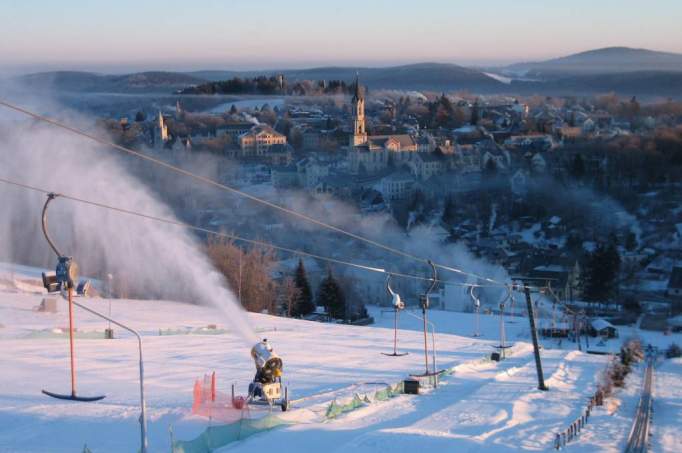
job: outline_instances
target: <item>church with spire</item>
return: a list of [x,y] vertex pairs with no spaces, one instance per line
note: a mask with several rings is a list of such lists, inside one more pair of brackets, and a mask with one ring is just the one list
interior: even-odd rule
[[358,78],[357,74],[354,85],[354,92],[351,102],[353,126],[353,132],[349,140],[351,171],[355,173],[374,173],[379,172],[387,168],[390,160],[396,163],[409,161],[418,149],[418,144],[414,137],[406,134],[384,135],[368,135],[366,127],[365,104],[365,97]]
[[360,83],[357,74],[354,86],[354,94],[351,101],[353,113],[354,132],[350,139],[350,145],[354,147],[366,144],[368,136],[367,138],[365,115],[365,99],[359,84]]

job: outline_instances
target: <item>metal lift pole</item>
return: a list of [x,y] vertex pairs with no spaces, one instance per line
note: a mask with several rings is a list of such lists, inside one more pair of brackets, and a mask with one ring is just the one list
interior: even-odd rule
[[397,353],[397,330],[398,326],[399,312],[405,307],[398,293],[392,290],[390,284],[391,274],[389,274],[386,281],[386,285],[387,293],[391,296],[392,300],[392,304],[394,309],[394,349],[392,354],[382,352],[383,356],[384,355],[396,357],[403,356],[408,354],[407,352],[403,353]]
[[49,204],[59,195],[54,193],[49,193],[42,210],[42,229],[47,242],[58,257],[58,263],[54,275],[49,275],[43,272],[43,284],[48,293],[52,293],[66,289],[67,293],[69,320],[69,342],[71,394],[60,394],[43,390],[42,392],[48,396],[60,399],[73,401],[90,402],[101,400],[104,396],[85,397],[77,395],[76,384],[75,348],[73,306],[75,303],[73,300],[74,287],[78,286],[78,266],[73,258],[63,255],[58,249],[51,238],[48,231],[47,212]]
[[431,266],[432,272],[432,277],[430,285],[424,294],[420,296],[420,304],[422,309],[422,313],[424,338],[424,348],[425,370],[425,375],[429,375],[428,354],[428,345],[427,330],[428,328],[427,311],[429,307],[429,295],[436,285],[437,283],[437,274],[436,267],[430,259],[427,263]]
[[524,290],[526,299],[531,333],[534,350],[535,361],[538,379],[538,389],[544,391],[549,390],[547,386],[545,385],[542,367],[537,334],[535,323],[533,305],[531,299],[530,290],[526,282],[524,285]]
[[427,330],[427,302],[421,301],[422,309],[423,328],[424,338],[424,348],[425,370],[425,375],[429,375],[428,356]]
[[76,370],[75,366],[74,343],[73,299],[73,287],[69,286],[67,291],[68,297],[69,326],[69,336],[70,358],[70,365],[71,387],[71,397],[76,399]]
[[394,352],[393,350],[394,355],[397,355],[397,335],[398,315],[398,310],[394,308]]
[[142,339],[139,333],[130,327],[119,322],[89,307],[74,301],[72,304],[88,312],[120,327],[131,333],[136,337],[138,344],[139,374],[140,402],[140,417],[139,417],[141,436],[141,444],[140,453],[147,453],[148,449],[147,429],[146,408],[146,404],[144,392],[144,367],[143,358]]

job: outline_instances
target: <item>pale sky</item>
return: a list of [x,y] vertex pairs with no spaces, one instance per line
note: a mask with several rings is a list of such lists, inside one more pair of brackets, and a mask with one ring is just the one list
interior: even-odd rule
[[678,0],[367,0],[113,0],[0,0],[0,72],[22,72],[58,69],[72,69],[111,72],[157,69],[180,70],[207,69],[263,69],[309,67],[325,65],[385,65],[427,61],[448,62],[465,65],[484,65],[543,59],[606,46],[627,46],[682,53],[682,1]]

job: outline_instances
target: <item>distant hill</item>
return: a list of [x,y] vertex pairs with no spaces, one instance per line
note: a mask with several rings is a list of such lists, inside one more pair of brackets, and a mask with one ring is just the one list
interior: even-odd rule
[[30,89],[49,89],[61,91],[92,92],[138,92],[143,91],[168,92],[209,81],[225,80],[235,77],[251,77],[281,73],[289,80],[344,80],[348,82],[354,79],[356,72],[360,73],[361,83],[371,88],[434,90],[472,90],[482,92],[491,92],[502,89],[505,85],[479,71],[451,64],[424,63],[380,68],[326,67],[306,69],[258,71],[221,71],[217,70],[186,72],[145,72],[122,75],[106,75],[87,72],[63,71],[28,74],[15,79]]
[[372,89],[382,88],[391,89],[442,90],[473,90],[481,92],[489,92],[504,89],[505,85],[479,71],[452,64],[434,63],[421,63],[407,65],[379,68],[325,67],[297,70],[289,70],[281,71],[287,79],[338,80],[351,81],[358,72],[362,84]]
[[106,75],[87,72],[65,71],[56,71],[24,75],[14,78],[24,87],[36,90],[51,90],[73,92],[167,92],[194,84],[204,83],[206,79],[201,79],[188,74],[172,72],[152,71],[121,75]]
[[211,81],[226,80],[235,77],[251,77],[281,73],[291,82],[298,80],[342,80],[350,83],[358,72],[361,82],[372,90],[383,89],[443,91],[466,90],[476,93],[539,94],[569,94],[615,92],[626,95],[643,95],[680,97],[682,92],[682,54],[667,53],[621,47],[614,47],[590,51],[537,63],[520,63],[497,70],[507,74],[525,74],[524,80],[514,79],[511,84],[504,83],[478,70],[452,64],[424,63],[387,67],[320,67],[316,68],[250,71],[232,71],[212,70],[188,72],[144,72],[121,75],[110,75],[87,72],[61,71],[30,74],[13,78],[22,87],[37,91],[50,90],[74,93],[148,93],[171,95],[179,90]]
[[[256,72],[248,71],[238,71],[216,70],[201,70],[197,71],[185,72],[183,74],[200,79],[204,81],[217,81],[226,80],[238,76],[242,77],[247,76],[252,77],[251,73],[252,74],[256,74]],[[267,72],[272,72],[270,71],[264,71]]]
[[256,71],[199,71],[186,73],[193,76],[200,77],[212,81],[226,80],[235,77],[254,77],[260,75],[270,75],[281,73],[290,81],[303,80],[341,80],[349,82],[353,80],[358,72],[362,84],[372,89],[382,88],[393,89],[446,90],[468,89],[487,92],[502,89],[505,85],[479,71],[452,64],[434,63],[420,63],[416,64],[387,67],[322,67],[302,69],[288,69]]
[[682,72],[664,71],[637,71],[612,74],[578,75],[567,77],[549,79],[542,82],[533,82],[513,81],[510,86],[513,92],[531,94],[576,95],[614,92],[625,96],[667,96],[679,98],[682,91]]
[[545,79],[550,78],[603,74],[612,74],[632,72],[649,71],[682,72],[682,54],[662,52],[624,47],[608,47],[579,53],[563,57],[539,62],[519,63],[508,66],[503,69],[503,73],[514,74],[521,74],[526,76]]

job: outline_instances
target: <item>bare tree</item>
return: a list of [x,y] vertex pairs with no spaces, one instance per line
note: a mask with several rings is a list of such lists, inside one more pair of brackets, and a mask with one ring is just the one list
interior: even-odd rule
[[283,308],[285,308],[287,317],[292,317],[292,311],[295,304],[298,299],[300,293],[300,289],[296,287],[294,279],[291,277],[286,277],[280,285],[280,297],[282,302]]
[[222,238],[211,238],[208,243],[207,252],[216,267],[225,277],[231,289],[238,294],[241,303],[247,310],[257,312],[266,311],[274,314],[277,292],[277,286],[271,276],[275,263],[275,256],[272,249],[264,247],[255,247],[246,251],[236,245],[234,241]]

